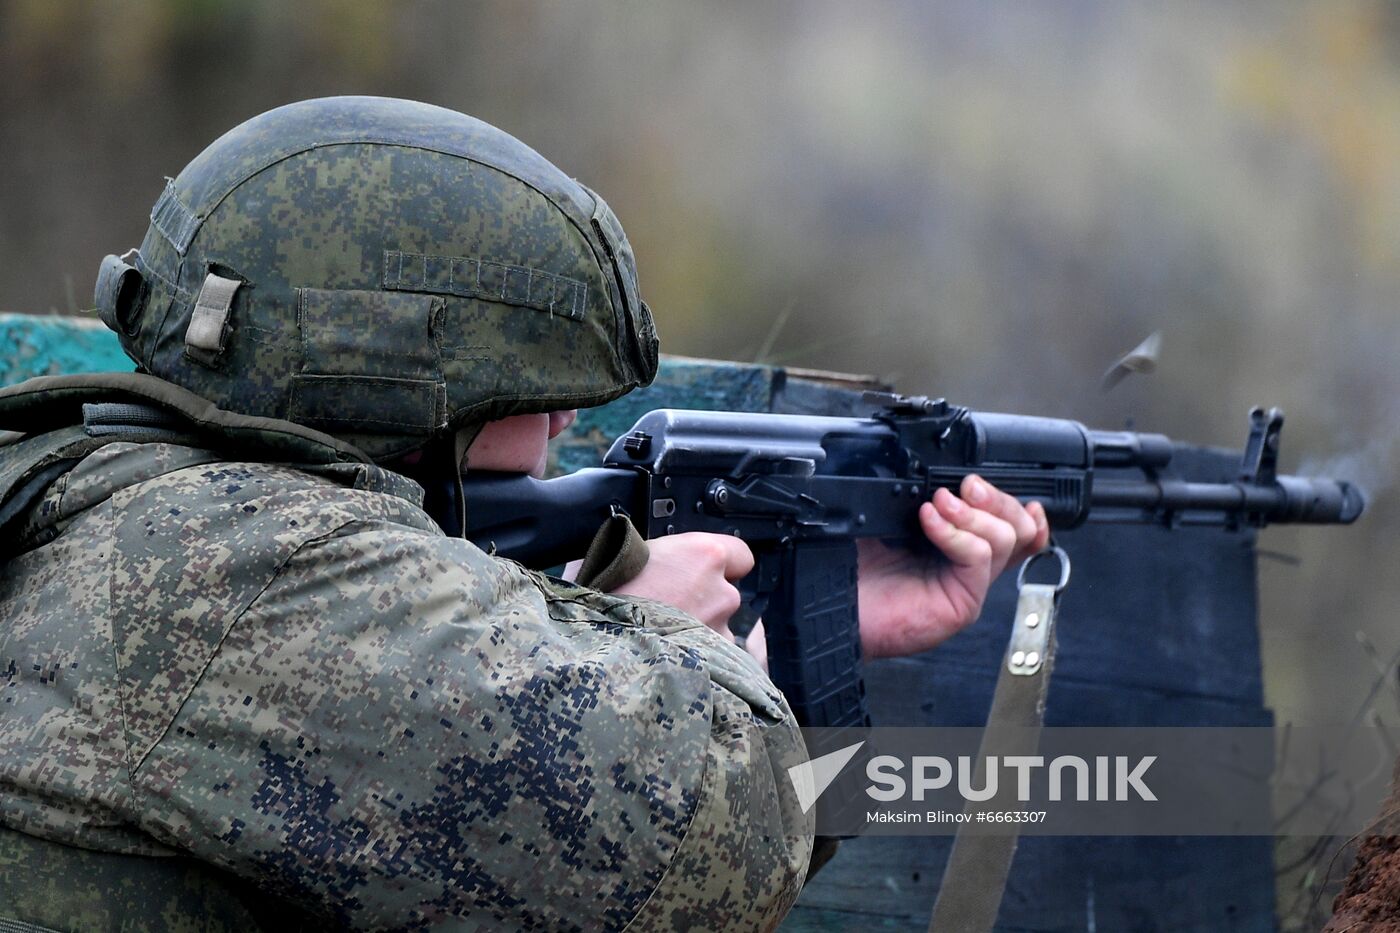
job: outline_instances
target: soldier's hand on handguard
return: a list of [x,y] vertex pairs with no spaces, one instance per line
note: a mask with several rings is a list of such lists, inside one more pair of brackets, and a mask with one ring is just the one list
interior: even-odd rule
[[1037,502],[1027,507],[979,477],[969,475],[962,484],[959,497],[943,489],[920,507],[919,520],[925,535],[948,559],[888,546],[876,539],[859,540],[859,610],[863,653],[868,658],[909,655],[932,648],[977,619],[992,581],[1008,566],[1046,547],[1050,531],[1043,507]]
[[[859,543],[859,607],[863,654],[870,658],[914,654],[933,647],[977,619],[991,582],[1009,565],[1045,547],[1050,533],[1044,510],[1037,502],[1027,507],[980,478],[969,475],[960,488],[960,497],[942,489],[919,509],[920,523],[928,539],[946,555],[946,560],[864,538]],[[729,638],[728,620],[740,604],[735,584],[753,568],[753,555],[743,541],[727,535],[688,533],[651,540],[649,563],[638,577],[613,592],[653,599],[681,609]],[[748,649],[762,661],[764,656],[761,627],[748,637]]]

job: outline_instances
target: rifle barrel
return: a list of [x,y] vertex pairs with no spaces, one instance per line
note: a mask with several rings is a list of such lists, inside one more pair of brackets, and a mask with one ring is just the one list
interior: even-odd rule
[[[1127,509],[1155,513],[1209,512],[1218,515],[1222,521],[1245,519],[1299,523],[1352,523],[1365,508],[1365,499],[1358,487],[1346,481],[1294,476],[1279,476],[1273,484],[1258,484],[1250,482],[1207,483],[1172,480],[1122,480],[1096,477],[1091,494],[1092,509]],[[1091,511],[1090,520],[1112,521],[1124,519],[1110,515],[1097,516]]]

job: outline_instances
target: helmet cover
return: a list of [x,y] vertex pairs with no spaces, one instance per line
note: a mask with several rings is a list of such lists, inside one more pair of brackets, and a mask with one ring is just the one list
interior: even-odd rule
[[381,461],[413,451],[460,428],[503,417],[601,404],[653,380],[657,364],[657,341],[650,313],[638,295],[634,257],[617,219],[603,200],[513,137],[471,117],[427,104],[382,98],[336,97],[292,104],[257,116],[221,136],[165,186],[140,249],[104,260],[95,295],[99,313],[141,369],[184,387],[230,411],[289,420],[341,437]]

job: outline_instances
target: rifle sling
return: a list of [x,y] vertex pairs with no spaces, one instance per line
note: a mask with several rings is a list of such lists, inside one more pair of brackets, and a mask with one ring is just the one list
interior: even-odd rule
[[[1010,643],[1000,671],[977,760],[978,786],[985,786],[985,767],[989,756],[1001,760],[1014,755],[1034,755],[1043,721],[1045,699],[1056,649],[1054,627],[1058,595],[1068,578],[1068,560],[1064,557],[1065,574],[1059,586],[1022,583]],[[1005,833],[985,834],[960,830],[955,838],[931,916],[929,933],[978,933],[994,929],[1018,841],[1019,823],[1009,823]],[[990,804],[970,805],[967,810],[1020,808],[1018,801],[1001,793]],[[1040,660],[1027,662],[1026,635],[1039,636],[1032,650],[1038,649]]]

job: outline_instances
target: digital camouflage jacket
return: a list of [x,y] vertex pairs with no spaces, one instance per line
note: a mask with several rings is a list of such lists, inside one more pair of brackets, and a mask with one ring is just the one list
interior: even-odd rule
[[[781,764],[800,752],[800,737],[783,700],[749,658],[695,621],[660,605],[616,598],[539,575],[443,535],[418,506],[419,487],[372,464],[275,465],[177,443],[113,442],[88,453],[38,492],[0,555],[0,828],[0,917],[57,929],[246,929],[261,924],[423,929],[750,929],[774,926],[795,898],[808,863],[811,825],[795,803]],[[77,436],[78,426],[0,446],[0,478],[7,457]]]

